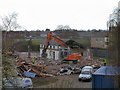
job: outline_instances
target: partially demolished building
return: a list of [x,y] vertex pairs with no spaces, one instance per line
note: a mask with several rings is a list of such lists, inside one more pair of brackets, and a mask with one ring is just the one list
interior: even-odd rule
[[[69,47],[64,49],[59,43],[52,39],[51,38],[50,45],[48,47],[47,52],[46,50],[47,56],[47,58],[50,59],[56,60],[64,58],[68,58],[67,57],[70,52],[70,48]],[[42,51],[46,44],[46,42],[44,41],[40,43],[40,57],[42,57]]]

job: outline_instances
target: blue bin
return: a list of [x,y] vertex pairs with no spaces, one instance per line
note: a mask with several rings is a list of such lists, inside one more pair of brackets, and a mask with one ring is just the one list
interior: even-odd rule
[[94,90],[96,88],[116,88],[115,83],[115,79],[116,75],[120,75],[120,68],[116,67],[108,66],[102,66],[102,67],[97,70],[97,71],[92,74],[92,89]]

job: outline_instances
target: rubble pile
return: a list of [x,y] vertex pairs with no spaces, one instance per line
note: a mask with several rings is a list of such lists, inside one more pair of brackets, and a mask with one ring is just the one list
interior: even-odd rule
[[23,58],[26,60],[24,60],[21,58],[16,57],[17,74],[23,77],[29,77],[33,78],[37,76],[42,77],[51,77],[60,75],[64,75],[67,74],[65,75],[74,74],[80,74],[82,67],[87,66],[91,66],[95,69],[97,69],[105,64],[101,61],[97,60],[92,60],[84,58],[83,60],[78,60],[78,63],[77,64],[71,63],[62,63],[62,62],[61,58],[60,60],[46,59],[44,59],[39,57],[35,57],[34,55],[35,61],[35,62],[36,63],[32,64],[32,57],[30,58]]
[[39,64],[33,64],[27,63],[25,60],[19,59],[16,60],[17,64],[16,62],[17,66],[16,64],[17,68],[17,71],[18,69],[17,74],[23,77],[27,77],[25,76],[34,78],[36,76],[41,76],[39,77],[45,76],[49,76],[47,77],[52,76],[54,75],[50,74],[47,74],[46,70],[46,66],[41,63]]
[[86,66],[93,66],[91,65],[98,66],[99,67],[104,65],[104,62],[103,62],[96,60],[92,60],[86,59],[80,62],[81,63],[81,67]]

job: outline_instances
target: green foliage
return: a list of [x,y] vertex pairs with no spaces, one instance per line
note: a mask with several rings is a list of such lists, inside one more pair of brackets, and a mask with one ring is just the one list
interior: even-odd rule
[[22,44],[24,45],[20,45],[18,49],[19,52],[27,52],[28,50],[28,44]]
[[75,41],[81,44],[86,47],[90,47],[90,43],[91,45],[90,40],[82,39],[84,40],[78,39],[72,39]]
[[40,41],[41,42],[45,40],[47,39],[32,39],[32,45],[40,45]]
[[[22,44],[22,46],[21,44],[17,50],[20,52],[27,52],[28,50],[28,44]],[[39,51],[40,46],[38,45],[31,45],[31,51]]]
[[[32,39],[31,51],[39,51],[40,47],[40,42],[46,39]],[[24,51],[27,52],[28,50],[28,44],[27,43],[20,46],[22,47],[20,51]],[[30,41],[28,40],[24,41],[26,42]]]
[[14,58],[13,58],[9,56],[4,54],[3,56],[2,54],[2,68],[3,66],[2,71],[2,77],[4,78],[8,78],[8,79],[12,77],[17,77],[16,73],[15,62]]
[[40,49],[40,45],[32,45],[31,48],[32,51],[39,51]]
[[[24,39],[6,39],[6,43],[7,41],[6,45],[7,47],[11,47],[18,42],[25,41]],[[8,49],[6,48],[5,47],[5,43],[3,38],[2,40],[2,51],[4,52]]]
[[[30,40],[22,40],[18,42],[22,42],[18,44],[16,44],[16,50],[20,52],[27,52],[28,50],[28,41]],[[40,42],[44,40],[45,39],[32,39],[31,47],[31,51],[39,51],[40,46]]]

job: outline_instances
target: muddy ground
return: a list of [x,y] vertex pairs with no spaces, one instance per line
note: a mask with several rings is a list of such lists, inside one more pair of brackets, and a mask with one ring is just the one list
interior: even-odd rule
[[[91,82],[83,81],[78,81],[78,76],[80,75],[77,74],[73,74],[75,75],[69,75],[57,76],[53,78],[57,79],[57,81],[56,82],[48,83],[50,84],[36,86],[34,85],[35,88],[92,88],[92,80]],[[48,80],[51,78],[47,78]]]

